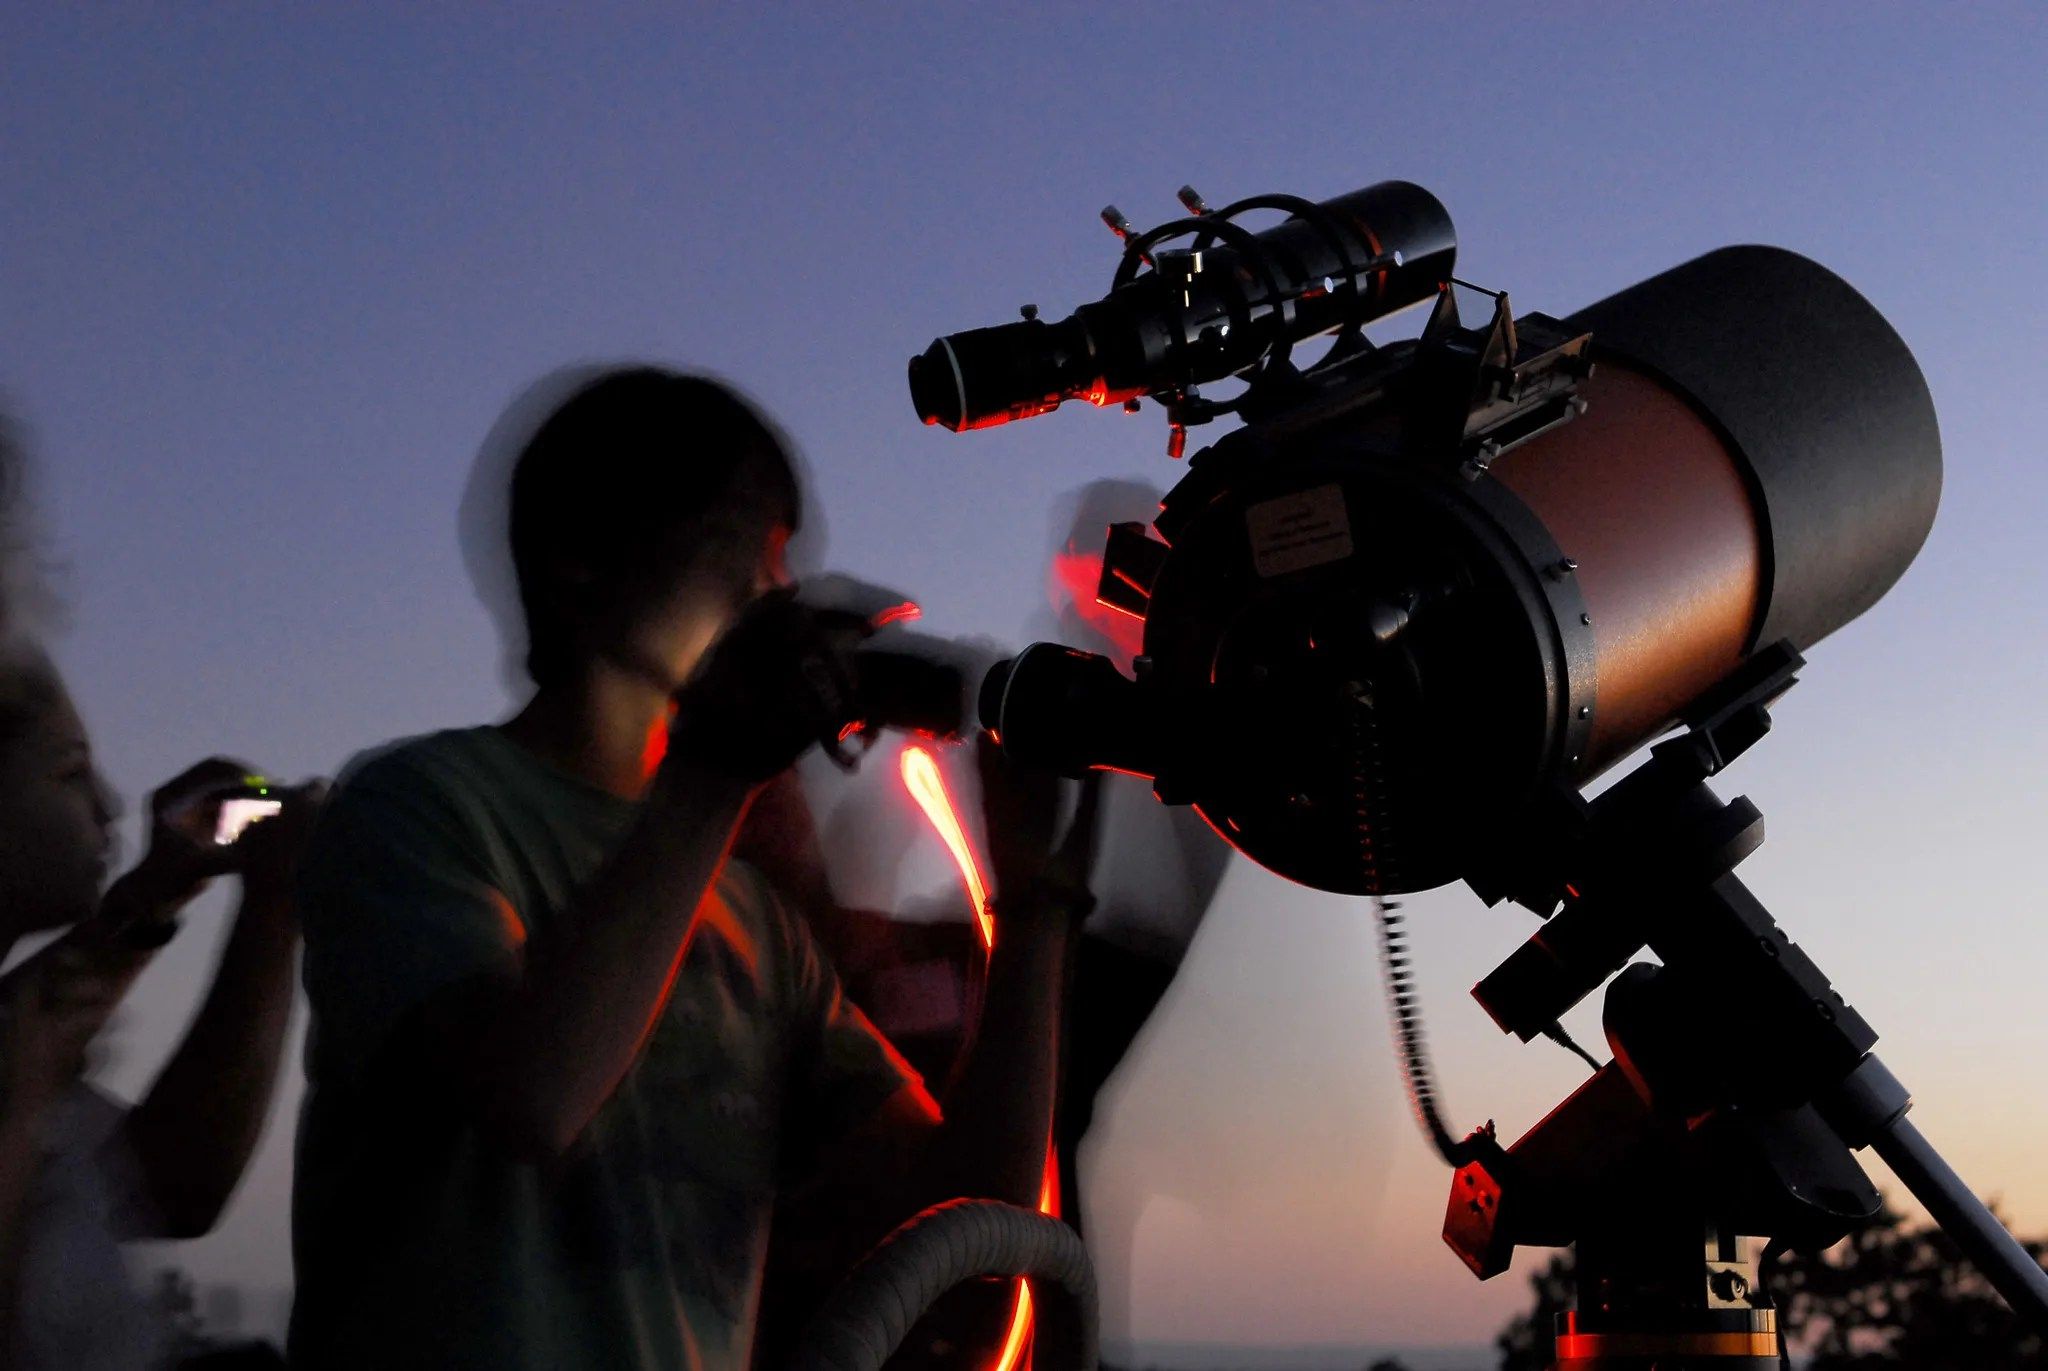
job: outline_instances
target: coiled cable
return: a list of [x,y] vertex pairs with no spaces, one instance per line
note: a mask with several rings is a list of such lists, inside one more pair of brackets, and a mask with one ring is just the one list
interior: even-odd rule
[[985,1276],[1020,1276],[1030,1279],[1038,1296],[1034,1359],[1046,1371],[1097,1371],[1099,1311],[1093,1266],[1077,1232],[1058,1220],[1021,1207],[990,1200],[956,1199],[930,1207],[900,1226],[860,1262],[815,1317],[791,1364],[792,1371],[880,1371],[930,1306],[956,1285]]
[[1439,1108],[1437,1090],[1425,1034],[1399,902],[1373,896],[1381,963],[1397,1057],[1406,1093],[1416,1119],[1442,1159],[1455,1168],[1465,1162],[1464,1149],[1445,1124]]
[[1350,724],[1355,821],[1360,869],[1373,904],[1382,972],[1397,1060],[1413,1115],[1437,1152],[1453,1168],[1464,1164],[1464,1149],[1443,1121],[1418,998],[1400,903],[1383,895],[1386,861],[1383,834],[1391,829],[1385,803],[1389,791],[1378,719],[1371,693],[1363,683],[1353,683],[1353,708],[1347,711]]

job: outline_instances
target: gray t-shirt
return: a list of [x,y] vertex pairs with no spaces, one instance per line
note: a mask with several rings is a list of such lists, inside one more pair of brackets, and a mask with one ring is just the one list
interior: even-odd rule
[[352,762],[314,836],[301,875],[306,984],[313,1012],[293,1209],[298,1288],[289,1349],[298,1367],[604,1368],[608,1371],[745,1371],[773,1197],[790,1164],[864,1119],[916,1075],[849,1002],[814,939],[749,868],[729,861],[706,900],[669,1001],[636,1064],[561,1165],[518,1162],[484,1144],[446,1083],[411,1069],[420,1057],[404,1028],[414,1008],[485,980],[511,981],[570,937],[573,900],[629,830],[638,807],[566,776],[489,727],[443,732],[396,745]]

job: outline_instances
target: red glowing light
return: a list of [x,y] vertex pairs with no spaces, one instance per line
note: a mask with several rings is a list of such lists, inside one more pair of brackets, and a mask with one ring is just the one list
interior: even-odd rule
[[[1031,1287],[1028,1281],[1020,1280],[1008,1334],[993,1371],[1015,1371],[1028,1348],[1033,1322]],[[1039,1211],[1049,1216],[1057,1216],[1059,1212],[1058,1173],[1057,1155],[1049,1139],[1041,1187]]]
[[922,616],[921,606],[913,601],[905,601],[880,611],[871,617],[870,623],[872,627],[878,630],[891,624],[919,620]]
[[985,950],[993,947],[994,925],[986,883],[934,756],[929,749],[915,745],[905,748],[899,765],[904,785],[954,859],[973,908]]
[[651,722],[644,740],[640,765],[643,781],[651,783],[665,758],[669,744],[672,725],[677,706],[672,700],[666,710]]
[[1056,612],[1070,612],[1124,660],[1142,652],[1143,615],[1101,601],[1097,595],[1104,562],[1102,550],[1081,551],[1071,542],[1054,554],[1049,568],[1048,599]]
[[[994,938],[993,913],[980,869],[934,755],[924,747],[913,745],[904,749],[899,768],[906,788],[953,857],[975,912],[985,951],[992,950]],[[992,1371],[1019,1371],[1028,1355],[1034,1319],[1030,1282],[1020,1279],[1006,1336]],[[1059,1213],[1058,1156],[1049,1135],[1042,1175],[1038,1211],[1052,1217]]]

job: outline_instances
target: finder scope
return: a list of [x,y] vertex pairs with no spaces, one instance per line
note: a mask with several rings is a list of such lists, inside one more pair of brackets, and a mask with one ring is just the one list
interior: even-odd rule
[[[1286,196],[1259,197],[1210,212],[1190,190],[1182,196],[1198,214],[1141,235],[1131,233],[1112,209],[1103,212],[1127,243],[1111,292],[1055,324],[1036,318],[939,337],[908,365],[912,400],[923,422],[963,431],[1043,414],[1074,398],[1105,406],[1226,378],[1283,355],[1294,342],[1341,327],[1355,328],[1434,295],[1438,282],[1450,276],[1456,241],[1448,213],[1429,191],[1405,182],[1384,182],[1317,204]],[[1290,218],[1256,234],[1232,222],[1235,215],[1261,209],[1285,210]],[[1168,251],[1158,245],[1178,235],[1192,236],[1193,246]]]
[[[1430,244],[1363,296],[1384,303],[1430,289],[1438,302],[1420,337],[1375,349],[1355,340],[1310,369],[1259,370],[1246,397],[1247,425],[1195,454],[1152,525],[1111,530],[1099,598],[1144,619],[1143,653],[1128,670],[1071,649],[1039,644],[996,671],[984,686],[982,715],[1010,752],[1070,772],[1105,767],[1151,776],[1162,800],[1194,804],[1232,845],[1281,874],[1330,891],[1386,895],[1472,878],[1528,825],[1541,797],[1579,787],[1699,706],[1756,651],[1785,639],[1803,651],[1868,608],[1895,582],[1923,543],[1939,500],[1941,448],[1928,389],[1906,345],[1862,295],[1814,261],[1774,247],[1726,247],[1560,318],[1514,314],[1500,293],[1486,321],[1467,327],[1450,281],[1418,278],[1424,263],[1449,264],[1451,234],[1424,192],[1399,185],[1346,199],[1403,206]],[[1157,269],[1137,276],[1082,318],[1092,338],[1112,316],[1126,338],[1174,339],[1157,357],[1186,358],[1186,309]],[[1068,391],[1064,383],[1009,391],[1004,418]],[[1116,388],[1143,385],[1161,369],[1114,371]],[[1321,242],[1311,223],[1289,222],[1288,243]],[[1044,336],[1016,324],[978,337]],[[967,406],[968,417],[999,413],[994,399]]]

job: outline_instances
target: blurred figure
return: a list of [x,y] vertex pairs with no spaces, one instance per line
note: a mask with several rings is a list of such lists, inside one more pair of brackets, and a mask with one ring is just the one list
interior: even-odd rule
[[1074,927],[1086,907],[1087,844],[1056,844],[1057,781],[1015,773],[988,752],[983,790],[1005,932],[991,961],[981,1033],[941,1112],[915,1072],[846,997],[830,960],[778,891],[728,850],[755,796],[817,742],[855,720],[860,618],[809,609],[788,594],[785,551],[800,522],[800,488],[786,444],[753,408],[720,383],[652,368],[580,373],[524,439],[510,467],[505,522],[532,696],[509,722],[407,739],[353,762],[316,834],[302,880],[313,1022],[294,1205],[299,1284],[290,1353],[300,1367],[746,1368],[753,1341],[769,1218],[777,1191],[826,1160],[867,1178],[843,1227],[868,1239],[930,1202],[966,1194],[1033,1202],[1055,1081],[1058,995]]
[[[1068,996],[1065,1068],[1056,1121],[1063,1217],[1083,1232],[1105,1270],[1128,1271],[1135,1235],[1130,1226],[1103,1222],[1087,1211],[1077,1169],[1082,1149],[1106,1087],[1164,1001],[1222,881],[1233,851],[1190,806],[1163,806],[1144,780],[1114,775],[1104,783],[1104,855],[1093,881],[1099,904],[1084,926]],[[1151,524],[1163,496],[1156,484],[1105,478],[1075,489],[1055,509],[1051,520],[1045,610],[1027,629],[1030,640],[1055,642],[1108,656],[1124,670],[1142,650],[1143,621],[1096,599],[1108,528],[1117,523]],[[1149,1179],[1156,1192],[1175,1192],[1174,1158],[1159,1158]],[[1128,1289],[1102,1290],[1104,1314],[1128,1320]]]
[[[131,1239],[196,1237],[215,1224],[255,1148],[274,1086],[290,1008],[296,935],[290,876],[294,855],[320,799],[318,786],[279,792],[280,812],[231,842],[219,842],[219,795],[249,775],[246,764],[217,759],[195,766],[152,797],[150,842],[141,862],[101,893],[111,855],[115,803],[95,768],[87,735],[56,667],[32,636],[26,575],[9,565],[0,646],[0,961],[26,935],[69,929],[0,980],[0,1365],[29,1371],[136,1371],[157,1365],[165,1335],[124,1266],[120,1243]],[[238,874],[244,897],[211,988],[186,1037],[141,1104],[129,1109],[83,1082],[89,1047],[135,977],[175,930],[178,913],[215,877]],[[11,563],[24,557],[20,451],[11,444],[0,455],[0,487],[11,499],[0,517]]]

